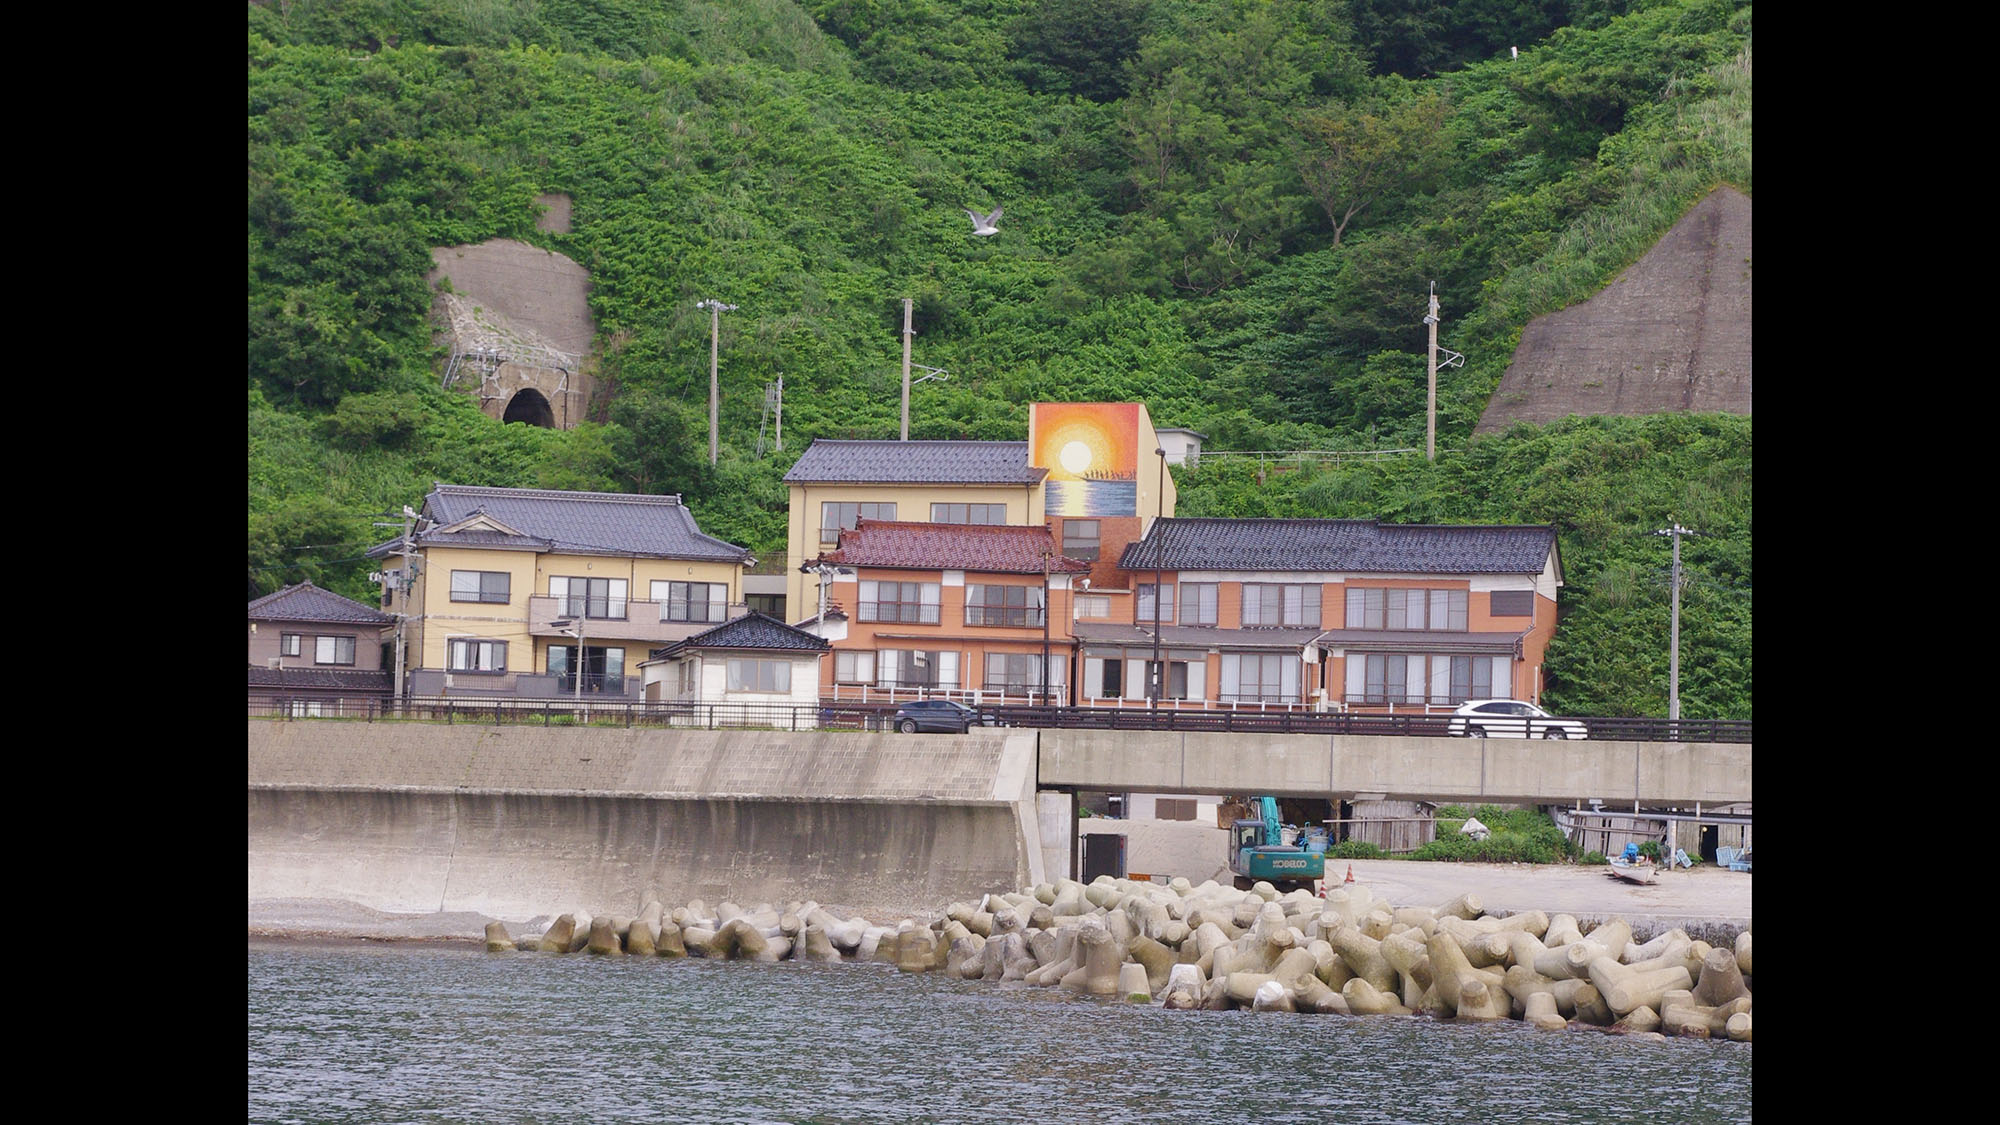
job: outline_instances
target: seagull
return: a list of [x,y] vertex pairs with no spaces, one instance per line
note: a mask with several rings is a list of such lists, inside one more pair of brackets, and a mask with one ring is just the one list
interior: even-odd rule
[[998,233],[997,224],[1003,213],[1003,208],[996,206],[990,214],[983,215],[972,209],[963,209],[972,221],[974,226],[973,235],[978,236],[990,236]]

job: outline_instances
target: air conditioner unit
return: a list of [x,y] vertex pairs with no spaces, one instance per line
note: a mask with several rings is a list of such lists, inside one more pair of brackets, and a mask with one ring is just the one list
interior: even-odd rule
[[280,657],[271,657],[267,659],[267,668],[274,670],[280,669],[282,665],[282,661]]

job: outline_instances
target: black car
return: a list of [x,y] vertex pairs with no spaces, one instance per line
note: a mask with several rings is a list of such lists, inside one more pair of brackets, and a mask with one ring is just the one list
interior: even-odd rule
[[951,700],[935,699],[909,702],[898,707],[892,720],[895,729],[905,733],[914,733],[919,731],[965,733],[971,726],[992,726],[1003,725],[996,715],[990,712],[979,711]]

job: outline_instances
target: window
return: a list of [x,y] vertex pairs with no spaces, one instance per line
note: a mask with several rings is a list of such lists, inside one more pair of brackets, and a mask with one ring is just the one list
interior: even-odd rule
[[[624,694],[623,647],[602,647],[585,645],[584,650],[582,692],[589,693]],[[552,645],[548,650],[548,673],[558,677],[560,692],[576,692],[575,663],[576,645]]]
[[699,662],[692,658],[679,661],[679,697],[689,698],[699,695]]
[[1402,630],[1445,630],[1464,631],[1467,627],[1468,593],[1462,590],[1372,589],[1349,589],[1346,595],[1346,628]]
[[[1135,622],[1139,624],[1149,624],[1155,622],[1154,591],[1156,587],[1152,584],[1141,584],[1136,587],[1137,598]],[[1166,624],[1174,622],[1174,587],[1166,584],[1157,619],[1161,623]]]
[[958,687],[958,652],[899,650],[882,650],[876,653],[878,670],[876,686],[887,688],[897,687],[939,689],[954,689]]
[[939,624],[939,583],[864,581],[859,582],[860,601],[858,619],[863,622],[898,622],[928,624]]
[[[1037,692],[1042,688],[1041,657],[1037,654],[987,653],[985,663],[985,688],[1019,694]],[[1047,687],[1052,694],[1058,692],[1063,686],[1061,663],[1051,659]]]
[[1040,587],[989,585],[974,584],[967,587],[965,621],[966,625],[992,625],[1025,627],[1042,625],[1044,621],[1043,591]]
[[281,634],[279,645],[279,652],[280,656],[297,657],[302,654],[302,634]]
[[1217,624],[1218,585],[1214,583],[1189,583],[1184,585],[1180,624],[1195,626],[1213,626]]
[[[1084,651],[1082,690],[1087,698],[1147,699],[1150,680],[1157,668],[1150,648],[1094,648]],[[1176,699],[1206,699],[1206,654],[1198,650],[1168,650],[1161,652],[1166,669],[1161,698]]]
[[333,636],[316,636],[316,650],[314,662],[319,665],[355,665],[356,638],[351,635]]
[[1316,627],[1320,624],[1321,588],[1316,584],[1287,585],[1244,583],[1242,590],[1242,625],[1247,626],[1299,626]]
[[835,653],[835,683],[872,684],[875,680],[875,654],[871,652],[842,651]]
[[452,570],[450,576],[450,600],[454,602],[477,602],[503,604],[510,602],[511,576],[509,572],[495,572],[460,570]]
[[1534,590],[1520,590],[1518,591],[1493,591],[1490,596],[1490,614],[1495,617],[1531,617],[1533,613]]
[[1085,692],[1092,698],[1117,698],[1123,696],[1124,660],[1115,658],[1086,659]]
[[896,503],[871,503],[825,502],[822,506],[820,537],[822,544],[837,544],[840,530],[851,530],[855,528],[857,518],[896,520]]
[[789,661],[745,658],[732,658],[727,661],[727,690],[733,692],[789,693],[791,666]]
[[1065,519],[1063,523],[1062,555],[1081,560],[1095,560],[1099,558],[1101,546],[1100,520]]
[[551,577],[550,594],[560,599],[558,609],[562,616],[622,620],[626,618],[627,580],[617,579],[568,577]]
[[653,601],[660,603],[660,620],[678,622],[722,622],[727,618],[727,584],[655,580],[650,583],[650,595]]
[[988,503],[933,503],[930,507],[930,521],[938,523],[995,525],[1006,524],[1006,504]]
[[1452,705],[1476,698],[1507,694],[1512,660],[1506,656],[1476,656],[1412,653],[1350,654],[1347,665],[1346,701],[1366,703]]
[[472,638],[453,638],[448,641],[448,668],[455,672],[477,672],[498,673],[506,671],[507,642]]
[[1109,596],[1087,595],[1079,595],[1075,597],[1076,616],[1080,618],[1095,619],[1109,618],[1110,614],[1110,600]]
[[1290,703],[1299,700],[1299,660],[1295,654],[1276,654],[1224,653],[1221,657],[1221,699],[1227,702],[1267,702]]

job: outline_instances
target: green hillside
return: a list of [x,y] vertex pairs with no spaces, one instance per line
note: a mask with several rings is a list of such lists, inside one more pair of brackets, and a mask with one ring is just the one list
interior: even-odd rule
[[[709,531],[768,554],[784,544],[784,470],[811,437],[890,437],[897,431],[902,297],[915,299],[916,360],[952,373],[913,394],[912,438],[1022,438],[1032,400],[1143,400],[1158,424],[1194,427],[1228,451],[1422,447],[1424,427],[1424,300],[1435,281],[1446,309],[1441,340],[1468,359],[1439,377],[1439,457],[1254,478],[1232,467],[1179,476],[1183,514],[1369,516],[1387,520],[1555,522],[1568,572],[1549,701],[1577,713],[1665,713],[1667,544],[1649,533],[1672,517],[1710,533],[1688,544],[1683,713],[1750,718],[1750,420],[1717,416],[1579,420],[1470,443],[1469,436],[1529,317],[1588,299],[1718,183],[1751,191],[1749,5],[1605,0],[1349,0],[661,0],[273,0],[249,5],[249,594],[306,578],[365,599],[363,550],[389,533],[371,525],[441,479],[466,484],[681,492]],[[590,270],[606,394],[598,421],[563,433],[494,422],[438,386],[442,363],[427,320],[429,247],[516,238],[565,253]],[[742,307],[722,319],[722,460],[706,462],[707,317],[694,303],[711,295]],[[784,374],[787,454],[756,457],[762,386]],[[535,195],[570,194],[574,234],[536,231]],[[961,206],[1006,208],[998,236],[974,239]]]

